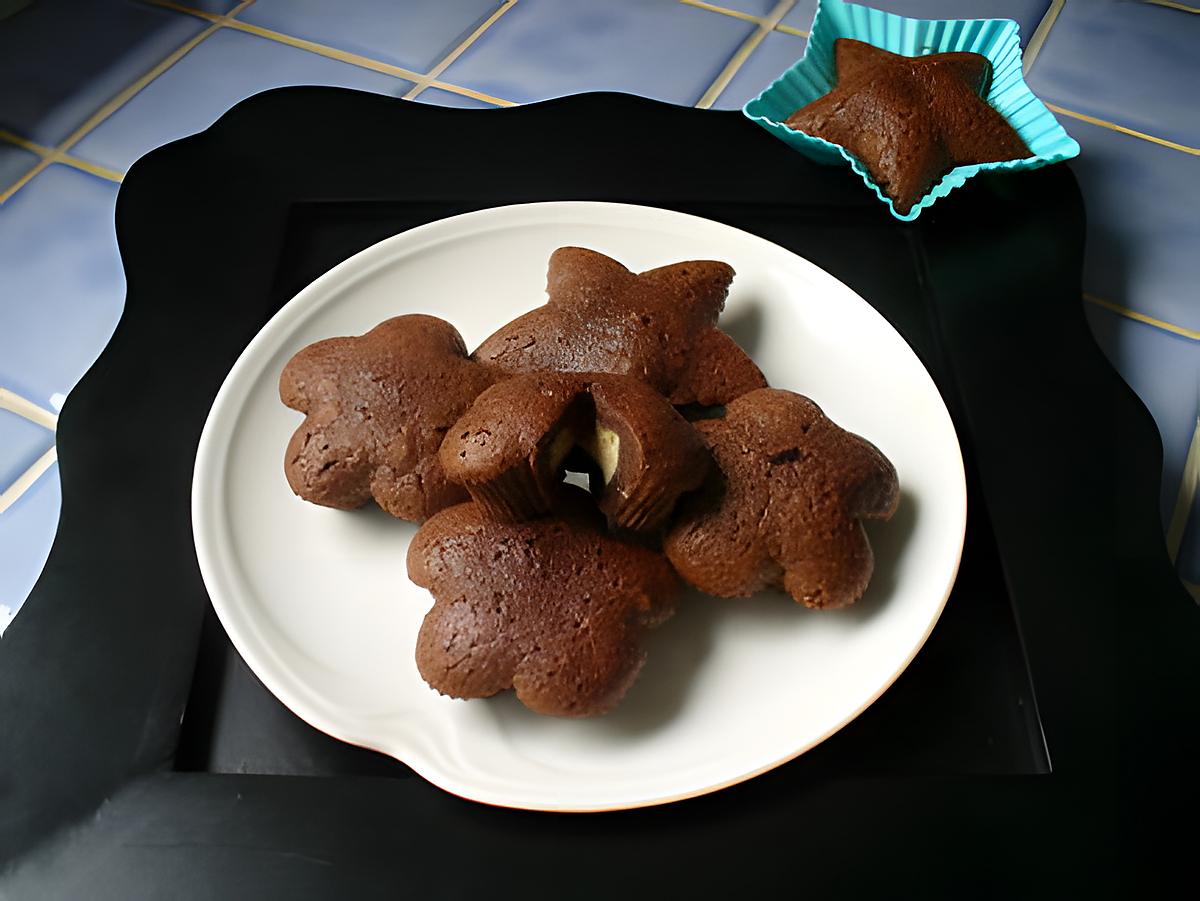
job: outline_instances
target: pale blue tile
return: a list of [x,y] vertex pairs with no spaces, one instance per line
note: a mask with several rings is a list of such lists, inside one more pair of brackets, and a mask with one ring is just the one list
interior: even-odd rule
[[815,14],[817,0],[797,0],[796,4],[785,14],[780,23],[804,31],[811,31],[812,22]]
[[492,96],[523,103],[571,93],[606,90],[630,92],[687,105],[694,105],[755,27],[752,23],[667,0],[612,0],[603,4],[579,0],[522,0],[442,74],[442,80],[474,88]]
[[58,144],[101,106],[207,25],[193,16],[121,0],[39,0],[0,24],[0,126],[49,147]]
[[1076,120],[1062,119],[1082,147],[1081,155],[1070,164],[1081,185],[1088,219],[1084,274],[1084,290],[1121,305],[1186,328],[1200,329],[1200,196],[1200,158]]
[[717,99],[714,107],[722,109],[738,109],[757,95],[803,56],[807,43],[807,39],[780,32],[773,32],[767,35],[737,72],[729,84]]
[[[6,489],[19,476],[23,473],[49,448],[54,445],[54,434],[45,428],[7,410],[0,409],[0,491]],[[0,380],[0,387],[9,387],[4,381]],[[46,409],[53,409],[46,403]]]
[[124,305],[125,282],[114,233],[114,215],[117,185],[62,165],[52,165],[38,175],[0,207],[0,270],[5,288],[0,294],[0,383],[38,404],[50,407],[52,394],[68,392],[95,359],[111,335]]
[[429,70],[474,31],[499,5],[498,0],[406,0],[402,3],[389,0],[259,0],[237,16],[241,20],[290,35],[325,44],[422,73]]
[[0,193],[5,190],[36,165],[39,160],[38,155],[16,146],[0,142]]
[[1187,453],[1200,409],[1200,343],[1115,314],[1090,303],[1084,303],[1085,311],[1097,342],[1115,368],[1138,395],[1154,417],[1162,439],[1164,460],[1160,498],[1160,508],[1164,529],[1172,515]]
[[[7,626],[9,620],[22,606],[41,573],[55,536],[61,504],[61,493],[57,465],[52,465],[29,490],[0,516],[0,633]],[[0,641],[0,655],[4,646]]]
[[[912,18],[931,19],[976,18],[1006,18],[1017,20],[1022,44],[1027,41],[1050,6],[1050,0],[973,0],[969,4],[959,0],[872,0],[865,5]],[[784,17],[781,23],[806,31],[810,30],[816,7],[816,0],[798,0],[797,4]]]
[[[7,290],[0,294],[0,384],[52,410],[51,395],[70,389],[107,340],[123,302],[123,283],[111,234],[115,186],[59,166],[48,167],[0,208],[0,267]],[[12,506],[0,516],[0,632],[19,608],[40,573],[56,529],[60,504],[57,467],[52,467]],[[53,432],[6,411],[0,411],[0,490],[8,486],[54,444]]]
[[435,88],[427,88],[415,97],[416,102],[442,106],[470,109],[498,109],[496,105],[457,93]]
[[400,97],[413,86],[410,82],[318,55],[263,38],[225,28],[206,39],[78,143],[71,151],[85,159],[122,171],[148,151],[167,142],[203,130],[238,101],[268,89],[288,85],[334,85]]
[[1055,23],[1026,81],[1046,101],[1136,130],[1194,147],[1200,147],[1200,107],[1195,96],[1200,82],[1200,15],[1151,4],[1093,0],[1067,3]]

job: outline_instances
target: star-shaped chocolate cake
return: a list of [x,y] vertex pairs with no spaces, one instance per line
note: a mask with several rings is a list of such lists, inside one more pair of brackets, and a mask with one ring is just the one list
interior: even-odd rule
[[468,500],[467,491],[448,481],[438,461],[438,449],[447,431],[481,393],[495,381],[494,374],[468,359],[463,341],[454,326],[434,316],[411,314],[388,319],[362,336],[330,338],[307,346],[295,354],[280,373],[280,397],[285,405],[306,415],[287,446],[284,471],[293,492],[309,502],[340,509],[354,509],[372,500],[395,517],[420,522],[447,506]]
[[764,376],[747,354],[716,325],[735,273],[727,263],[704,260],[681,262],[637,274],[603,253],[580,247],[561,247],[550,256],[547,279],[548,303],[511,321],[482,342],[471,357],[494,371],[509,374],[537,372],[582,372],[627,375],[644,381],[677,405],[720,405],[767,384]]
[[852,39],[837,39],[834,46],[837,83],[831,91],[793,113],[784,123],[789,127],[839,145],[861,161],[878,187],[893,200],[897,211],[905,215],[945,173],[958,166],[1030,157],[1030,151],[1012,126],[984,98],[991,79],[991,64],[984,55],[966,52],[939,53],[921,57],[905,57]]

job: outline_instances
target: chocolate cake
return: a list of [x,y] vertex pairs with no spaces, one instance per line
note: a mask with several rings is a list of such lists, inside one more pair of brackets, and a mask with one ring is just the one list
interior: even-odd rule
[[279,387],[282,403],[307,415],[287,445],[284,469],[290,487],[301,498],[325,506],[351,510],[373,499],[385,510],[398,518],[421,521],[448,505],[468,499],[464,489],[446,480],[436,453],[448,429],[478,395],[495,380],[497,373],[469,360],[460,334],[448,322],[426,315],[406,315],[387,320],[361,336],[332,338],[309,345],[295,354],[282,370]]
[[563,468],[573,449],[581,449],[593,464],[593,490],[599,506],[615,527],[651,532],[661,526],[680,495],[699,486],[713,465],[710,455],[696,430],[652,387],[630,376],[584,373],[533,373],[510,378],[484,391],[449,431],[440,450],[440,462],[450,481],[463,486],[491,515],[508,520],[529,519],[550,512],[563,492]]
[[722,597],[745,597],[770,586],[783,588],[798,602],[813,608],[841,607],[860,598],[873,572],[874,558],[860,519],[890,519],[900,499],[895,468],[879,450],[863,438],[837,427],[810,399],[785,390],[763,389],[746,395],[727,406],[725,417],[695,424],[707,440],[722,476],[683,504],[664,542],[664,550],[681,578],[700,590]]
[[918,57],[900,56],[862,42],[844,38],[834,41],[837,81],[832,90],[793,113],[785,122],[788,127],[841,146],[861,162],[881,190],[892,199],[898,212],[905,215],[948,171],[959,166],[1029,157],[1030,151],[1010,123],[984,99],[991,79],[991,62],[980,54],[965,52],[941,53]]
[[525,707],[542,714],[570,717],[594,716],[611,710],[627,693],[645,660],[638,641],[644,630],[665,621],[674,611],[679,582],[662,554],[607,536],[602,520],[583,491],[575,488],[554,517],[519,523],[497,521],[475,502],[454,506],[432,517],[417,531],[407,554],[409,578],[432,592],[434,605],[425,618],[417,638],[416,661],[421,675],[431,687],[454,698],[484,698],[512,688]]
[[715,327],[735,272],[725,263],[713,261],[682,262],[636,274],[604,254],[578,247],[562,247],[551,255],[548,272],[548,302],[503,326],[477,348],[472,358],[505,374],[547,371],[615,373],[639,378],[676,404],[720,405],[767,383],[755,363],[730,339]]

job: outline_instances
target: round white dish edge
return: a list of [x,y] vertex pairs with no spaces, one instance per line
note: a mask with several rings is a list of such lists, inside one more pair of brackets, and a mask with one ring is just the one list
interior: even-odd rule
[[[193,518],[198,560],[212,601],[236,648],[266,686],[302,719],[340,739],[389,753],[446,790],[487,803],[548,810],[599,810],[655,804],[712,791],[771,769],[824,740],[868,707],[910,663],[936,622],[955,578],[965,530],[965,478],[954,428],[933,382],[899,335],[871,307],[836,279],[789,251],[729,226],[657,208],[579,201],[507,206],[440,220],[384,240],[325,273],[280,310],[248,345],[219,391],[199,444],[193,488]],[[411,661],[412,635],[431,600],[403,577],[403,542],[413,529],[376,513],[345,514],[312,507],[292,497],[281,474],[282,447],[301,417],[282,408],[273,392],[282,362],[312,339],[364,331],[387,316],[411,311],[444,315],[461,328],[470,347],[506,318],[544,302],[544,266],[550,249],[568,243],[595,246],[637,270],[681,259],[725,258],[738,270],[724,321],[759,320],[756,355],[773,384],[811,394],[837,422],[874,440],[897,464],[904,493],[899,519],[917,509],[904,540],[931,570],[923,578],[897,559],[896,586],[846,612],[811,614],[777,598],[735,602],[693,598],[676,620],[691,617],[688,635],[725,630],[702,651],[716,662],[673,660],[658,669],[688,683],[671,716],[656,724],[651,702],[635,708],[659,656],[672,656],[672,622],[652,636],[648,667],[621,709],[593,723],[616,723],[597,732],[586,723],[534,719],[508,697],[467,703],[440,698],[421,682]],[[773,694],[774,708],[746,689],[765,675],[760,666],[740,686],[739,707],[756,700],[773,722],[755,721],[764,738],[758,753],[717,755],[717,762],[674,760],[668,771],[635,780],[630,765],[668,751],[652,745],[682,717],[694,728],[705,705],[716,729],[729,731],[719,712],[730,705],[708,671],[729,659],[722,647],[743,633],[759,652],[780,639],[813,652],[807,633],[825,631],[824,644],[848,646],[901,603],[917,603],[888,649],[888,664],[831,709],[818,709],[819,728],[786,730],[788,693]],[[320,575],[292,580],[315,592],[336,587],[340,609],[320,609],[320,599],[303,598],[307,628],[291,634],[251,588],[245,569],[303,565],[296,542],[328,570],[324,551],[354,560],[350,581],[401,582],[425,598],[417,605],[378,596],[357,604],[352,591]],[[257,483],[291,530],[247,564],[228,516]],[[388,707],[379,684],[362,685],[363,673],[330,651],[342,641],[340,653],[394,654],[394,668],[374,671],[373,681],[401,688],[409,705]],[[230,478],[230,457],[266,419],[269,423],[252,448],[260,479]],[[443,292],[442,296],[397,297],[386,284],[389,274],[404,282]],[[438,255],[461,256],[474,242],[492,250],[448,268]],[[624,770],[608,788],[593,748]],[[808,691],[838,690],[828,674],[813,673],[803,681]],[[252,401],[259,401],[255,429],[237,429]],[[489,297],[486,316],[474,305],[471,287]],[[889,526],[871,531],[877,546],[896,534]],[[483,768],[472,755],[491,736]],[[385,625],[366,631],[355,620],[365,616]],[[689,743],[676,733],[666,745],[676,749]],[[900,417],[901,408],[911,421],[897,428],[887,425]],[[364,631],[379,638],[357,646]],[[372,698],[356,707],[345,699]],[[407,613],[392,622],[393,607]]]

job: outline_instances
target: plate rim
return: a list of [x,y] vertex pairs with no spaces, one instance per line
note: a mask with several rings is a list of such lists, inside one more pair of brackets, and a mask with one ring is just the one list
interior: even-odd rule
[[[399,232],[365,247],[314,279],[279,308],[251,338],[225,376],[207,414],[195,454],[190,498],[193,544],[207,596],[230,641],[258,679],[287,709],[313,728],[337,740],[396,759],[433,784],[454,796],[495,807],[557,813],[597,813],[664,805],[713,793],[749,780],[784,765],[829,739],[875,703],[911,664],[939,622],[960,570],[967,525],[967,489],[961,442],[939,387],[903,335],[864,298],[834,275],[789,248],[744,229],[701,216],[643,204],[585,200],[553,200],[500,205],[444,217]],[[223,474],[228,455],[226,449],[215,446],[224,408],[236,402],[234,387],[254,361],[259,347],[287,325],[302,324],[306,315],[320,309],[306,299],[323,294],[330,284],[349,277],[348,285],[387,263],[390,245],[425,239],[460,223],[542,211],[563,215],[596,211],[602,215],[625,214],[644,217],[638,224],[653,227],[655,219],[697,224],[707,229],[726,230],[761,243],[802,263],[850,294],[905,346],[936,394],[953,442],[956,479],[951,483],[959,502],[954,511],[961,528],[957,535],[955,556],[944,591],[925,629],[904,660],[865,702],[816,738],[780,758],[723,780],[688,791],[626,801],[566,806],[549,801],[507,801],[467,790],[457,779],[416,755],[416,761],[402,757],[396,750],[366,741],[319,721],[297,696],[300,686],[292,686],[270,666],[263,666],[263,655],[272,653],[265,641],[257,648],[239,628],[230,629],[230,619],[237,615],[224,599],[235,593],[213,589],[224,581],[216,549],[203,528],[214,524],[205,510],[205,492],[222,490],[212,474]],[[480,234],[490,229],[478,228],[471,234]]]

